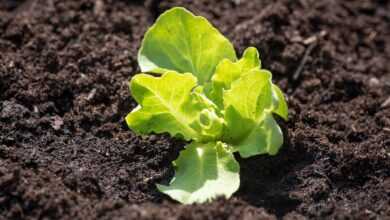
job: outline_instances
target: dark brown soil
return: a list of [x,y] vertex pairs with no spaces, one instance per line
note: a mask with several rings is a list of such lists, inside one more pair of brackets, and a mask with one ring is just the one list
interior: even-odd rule
[[[253,219],[390,219],[390,104],[388,100],[390,96],[390,0],[367,1],[267,0],[227,0],[221,1],[195,0],[149,1],[117,0],[0,0],[0,219]],[[289,141],[276,157],[263,156],[240,161],[242,181],[240,190],[229,200],[220,199],[209,204],[185,206],[173,202],[156,190],[155,183],[167,181],[172,173],[171,161],[175,159],[183,143],[162,135],[152,135],[144,138],[134,135],[126,126],[122,118],[136,105],[128,93],[127,82],[137,71],[136,54],[145,31],[161,11],[180,4],[208,18],[232,40],[240,53],[248,46],[256,46],[261,52],[263,65],[274,73],[275,82],[287,93],[290,110],[290,119],[286,126]]]

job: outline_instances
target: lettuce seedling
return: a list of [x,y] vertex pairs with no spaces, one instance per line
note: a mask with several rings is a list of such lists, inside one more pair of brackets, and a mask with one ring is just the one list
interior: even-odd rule
[[272,115],[276,114],[287,120],[287,105],[282,92],[271,80],[272,76],[270,72],[262,68],[257,49],[252,47],[245,50],[243,55],[239,60],[231,43],[203,17],[195,16],[184,8],[177,7],[163,13],[145,35],[138,56],[138,60],[142,73],[136,75],[131,79],[130,86],[131,93],[138,105],[126,118],[127,125],[138,134],[159,133],[168,133],[172,136],[186,140],[188,144],[173,163],[176,170],[175,176],[168,185],[157,185],[157,189],[184,204],[206,202],[218,196],[230,197],[239,187],[239,165],[232,153],[238,152],[244,158],[262,154],[275,155],[283,143],[282,131]]

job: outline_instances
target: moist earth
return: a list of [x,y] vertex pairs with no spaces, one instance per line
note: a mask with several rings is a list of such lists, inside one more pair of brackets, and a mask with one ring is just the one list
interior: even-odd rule
[[[234,0],[218,1],[196,0],[144,1],[103,0],[0,0],[0,219],[283,219],[390,219],[390,0],[365,1],[267,0]],[[136,57],[143,35],[159,14],[173,6],[183,6],[207,18],[233,42],[240,55],[248,45],[259,48],[263,67],[273,71],[273,80],[285,91],[289,106],[289,121],[283,124],[285,132],[285,145],[277,156],[259,156],[248,159],[237,158],[241,165],[241,187],[229,200],[220,198],[210,203],[184,206],[173,201],[156,190],[155,184],[168,182],[173,173],[171,162],[176,158],[184,143],[164,135],[136,136],[125,124],[124,117],[136,105],[128,90],[128,82],[138,71]]]

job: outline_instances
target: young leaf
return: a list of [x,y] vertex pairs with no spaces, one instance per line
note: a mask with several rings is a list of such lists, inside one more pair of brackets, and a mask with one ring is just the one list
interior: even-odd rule
[[228,59],[224,59],[217,65],[216,70],[212,78],[212,89],[209,95],[218,106],[221,107],[223,106],[223,90],[230,89],[231,84],[245,74],[250,70],[255,68],[260,70],[261,64],[258,53],[257,49],[253,47],[248,47],[244,52],[242,57],[239,61],[235,62]]
[[264,118],[259,124],[254,126],[249,135],[242,139],[239,144],[235,146],[238,151],[243,158],[247,158],[252,156],[269,153],[267,154],[273,155],[277,154],[279,150],[283,143],[283,137],[282,130],[276,122],[271,113],[266,113]]
[[[206,102],[206,98],[200,98],[192,92],[197,83],[196,78],[190,74],[181,74],[173,72],[167,72],[160,77],[156,77],[145,74],[139,74],[133,77],[130,86],[133,97],[141,105],[126,116],[127,125],[138,133],[144,134],[153,132],[158,133],[168,132],[173,136],[181,136],[186,140],[194,140],[201,141],[208,140],[220,135],[222,128],[218,128],[218,118],[207,118],[208,116],[213,117],[213,109],[210,103]],[[212,126],[209,131],[201,129]],[[201,113],[205,111],[209,112],[207,116]],[[206,119],[207,123],[203,123]],[[202,121],[201,119],[207,117]]]
[[273,112],[280,116],[285,120],[287,121],[288,119],[288,110],[287,103],[282,92],[278,86],[274,84],[272,86],[274,101],[274,107]]
[[269,111],[273,103],[272,96],[272,90],[271,75],[268,71],[254,69],[233,83],[230,90],[225,91],[223,97],[224,101],[226,126],[223,138],[227,143],[233,145],[242,157],[247,157],[266,153],[273,154],[277,152],[283,141],[283,136],[280,136],[281,132]]
[[234,158],[233,154],[227,150],[226,145],[220,142],[219,143],[211,142],[206,144],[196,143],[192,143],[185,148],[180,154],[178,158],[174,163],[176,167],[176,173],[169,186],[157,185],[158,189],[172,198],[184,204],[199,203],[205,202],[217,197],[218,196],[224,196],[228,199],[239,187],[240,180],[239,175],[239,165]]
[[163,13],[145,35],[141,48],[138,55],[138,62],[141,68],[142,72],[149,72],[162,73],[168,70],[173,70],[182,73],[189,72],[193,74],[197,77],[200,84],[209,81],[218,63],[223,59],[236,60],[236,56],[235,51],[231,43],[203,17],[195,16],[190,12],[183,8],[177,7]]

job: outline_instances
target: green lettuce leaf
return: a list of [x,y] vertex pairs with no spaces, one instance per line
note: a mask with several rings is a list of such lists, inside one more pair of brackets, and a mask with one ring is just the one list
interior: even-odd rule
[[[223,91],[230,89],[232,83],[237,80],[242,76],[246,74],[253,69],[261,69],[261,63],[257,49],[253,47],[250,47],[245,50],[243,55],[241,59],[236,62],[226,59],[222,60],[217,66],[214,74],[212,77],[210,85],[205,85],[205,92],[209,98],[215,102],[217,106],[221,108],[223,105]],[[272,94],[274,97],[274,103],[272,107],[272,111],[282,117],[284,120],[288,120],[288,113],[287,104],[283,94],[277,85],[272,84]]]
[[257,155],[264,154],[276,155],[283,143],[283,134],[281,129],[271,114],[267,113],[259,124],[255,125],[249,134],[249,135],[242,139],[236,147],[239,152],[242,158],[246,158]]
[[240,182],[239,173],[239,165],[231,152],[227,149],[226,145],[220,142],[216,143],[212,142],[204,144],[194,142],[187,146],[180,154],[178,158],[174,163],[176,170],[175,176],[172,180],[169,186],[157,185],[158,189],[172,198],[184,204],[199,203],[208,201],[219,196],[223,196],[229,198],[239,187]]
[[223,140],[234,147],[240,154],[243,158],[266,153],[274,155],[281,146],[283,142],[283,136],[280,135],[281,131],[279,127],[272,117],[271,109],[273,104],[272,91],[271,73],[265,70],[260,70],[254,69],[231,84],[231,89],[224,91],[223,98],[224,102],[226,127],[223,133]]
[[288,120],[288,108],[287,103],[283,94],[279,87],[277,85],[273,84],[272,87],[273,96],[274,100],[273,112],[280,116],[286,121]]
[[231,84],[245,74],[250,70],[255,68],[260,70],[261,66],[261,63],[259,58],[259,54],[256,48],[252,47],[248,47],[244,52],[242,57],[239,61],[235,62],[228,59],[224,59],[217,65],[216,70],[213,76],[212,75],[211,90],[209,96],[219,107],[223,107],[223,91],[229,89],[230,89]]
[[184,8],[176,7],[165,12],[158,18],[156,22],[146,33],[140,50],[138,56],[138,62],[142,72],[147,72],[162,73],[168,70],[173,70],[182,73],[190,72],[196,76],[200,84],[209,81],[218,63],[225,58],[234,61],[236,57],[235,51],[231,43],[203,17],[195,16],[190,12]]
[[182,74],[170,71],[165,73],[161,77],[157,77],[145,74],[138,74],[132,78],[130,85],[131,92],[135,100],[139,103],[138,107],[128,114],[126,121],[130,128],[141,134],[145,134],[153,132],[158,133],[168,132],[173,136],[177,136],[182,137],[186,140],[207,141],[215,139],[221,135],[223,119],[219,118],[214,110],[214,105],[205,97],[193,91],[197,84],[197,79],[192,75],[188,73]]

